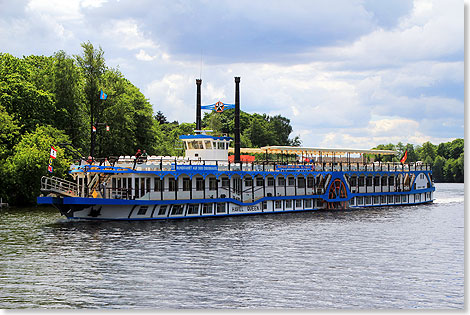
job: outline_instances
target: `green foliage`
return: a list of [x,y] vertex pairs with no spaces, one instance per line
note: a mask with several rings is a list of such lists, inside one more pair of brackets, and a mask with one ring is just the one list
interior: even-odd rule
[[[464,139],[456,139],[450,142],[442,143],[435,145],[428,141],[419,146],[414,146],[409,143],[405,145],[400,142],[396,145],[391,144],[385,145],[381,144],[373,149],[377,149],[396,150],[399,154],[392,159],[392,161],[398,162],[400,158],[407,149],[408,151],[407,162],[413,162],[420,161],[432,165],[434,182],[464,182]],[[386,161],[390,161],[390,158],[384,157],[376,157],[376,160]]]
[[51,126],[39,126],[32,132],[28,132],[22,136],[21,141],[13,148],[13,152],[6,160],[2,172],[2,177],[5,181],[7,185],[2,190],[2,197],[7,199],[11,203],[19,205],[34,203],[36,198],[40,193],[40,178],[48,174],[47,167],[49,159],[50,146],[53,145],[57,150],[57,157],[52,163],[55,176],[64,177],[66,174],[71,162],[70,158],[65,153],[58,145],[60,143],[68,142],[70,138],[61,131]]

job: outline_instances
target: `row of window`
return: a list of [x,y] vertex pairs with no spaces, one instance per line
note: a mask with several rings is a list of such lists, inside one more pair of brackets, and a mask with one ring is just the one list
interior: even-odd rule
[[[431,200],[431,192],[426,192],[428,193],[416,194],[412,195],[408,194],[404,195],[370,196],[359,196],[351,199],[350,204],[358,206],[367,205],[374,205],[395,204],[410,203],[416,202],[427,201]],[[410,200],[413,196],[415,200]]]
[[[164,187],[162,179],[158,177],[151,178],[149,177],[123,178],[119,177],[112,179],[112,189],[135,191],[135,196],[142,196],[152,190],[156,192],[164,191],[165,188],[169,191],[190,191],[192,187],[192,180],[188,177],[184,177],[179,181],[173,177],[168,178],[168,186]],[[313,188],[321,185],[322,177],[297,177],[290,176],[288,177],[277,177],[277,186],[282,187],[286,186],[293,187],[297,185],[298,188]],[[267,181],[262,177],[255,177],[254,181],[251,177],[246,177],[244,180],[245,187],[250,187],[254,185],[260,187],[266,184],[268,188],[275,186],[275,181],[274,177],[267,177]],[[196,191],[204,191],[206,183],[202,177],[194,177]],[[358,177],[358,183],[356,177],[350,177],[350,185],[353,187],[357,186],[364,187],[364,177]],[[218,184],[218,180],[214,177],[208,177],[208,189],[213,191],[217,190]],[[241,185],[242,181],[241,178],[234,177],[232,181],[232,188],[236,191],[240,192],[242,188]],[[230,187],[230,179],[223,176],[220,180],[222,189]],[[388,184],[393,187],[395,178],[391,175],[388,179]],[[372,177],[366,177],[366,186],[372,186]],[[386,186],[387,181],[382,181],[382,186]],[[378,176],[373,180],[377,179],[378,186]],[[182,184],[182,188],[178,186]]]
[[188,149],[211,149],[228,150],[229,146],[229,142],[220,141],[216,141],[204,140],[205,141],[198,140],[194,140],[192,141],[185,141],[185,148]]
[[[213,213],[219,214],[226,213],[227,203],[204,203],[202,204],[172,205],[161,205],[157,214],[158,216],[175,215],[200,215],[215,214]],[[298,199],[294,200],[274,200],[274,210],[281,210],[286,209],[291,210],[312,209],[316,207],[320,208],[323,204],[322,200],[318,199]],[[149,208],[148,206],[141,206],[136,215],[146,215]],[[262,207],[265,211],[267,208],[267,203],[266,201],[262,203]],[[186,214],[184,211],[186,207]],[[199,212],[200,208],[202,212]]]

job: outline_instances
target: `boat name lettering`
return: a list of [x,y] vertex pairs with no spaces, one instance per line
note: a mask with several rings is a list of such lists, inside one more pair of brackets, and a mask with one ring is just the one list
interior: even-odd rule
[[233,207],[231,211],[233,213],[251,212],[255,212],[260,210],[260,207],[257,205],[253,205],[255,206],[237,207]]
[[276,165],[276,170],[283,171],[299,171],[310,170],[314,170],[314,166],[312,165]]
[[[218,170],[218,166],[216,165],[176,165],[176,170],[185,171],[216,171]],[[172,165],[172,169],[174,166],[175,165]]]

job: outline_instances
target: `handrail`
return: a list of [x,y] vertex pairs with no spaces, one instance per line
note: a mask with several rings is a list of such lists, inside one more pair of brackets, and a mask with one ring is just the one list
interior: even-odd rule
[[78,196],[78,187],[76,183],[63,179],[54,176],[52,177],[43,176],[41,179],[41,191],[54,193],[67,196]]

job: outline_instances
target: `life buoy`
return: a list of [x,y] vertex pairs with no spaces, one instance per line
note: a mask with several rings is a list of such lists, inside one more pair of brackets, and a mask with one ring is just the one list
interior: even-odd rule
[[219,102],[215,103],[215,111],[218,112],[223,112],[224,110],[224,104],[222,102],[218,101]]

